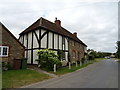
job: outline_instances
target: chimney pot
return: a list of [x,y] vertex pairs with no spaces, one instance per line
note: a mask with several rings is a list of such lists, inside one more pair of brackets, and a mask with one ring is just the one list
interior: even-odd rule
[[72,34],[77,37],[77,33],[75,32]]
[[55,24],[60,27],[61,27],[61,21],[56,19],[58,18],[56,16],[55,20]]

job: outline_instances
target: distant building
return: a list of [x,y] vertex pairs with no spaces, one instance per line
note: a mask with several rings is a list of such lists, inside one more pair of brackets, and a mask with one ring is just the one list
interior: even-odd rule
[[24,54],[25,48],[15,37],[1,22],[0,25],[0,40],[1,38],[0,43],[0,60],[2,60],[4,62],[9,62],[12,66],[13,64],[15,59],[20,59],[24,58]]
[[28,63],[31,64],[36,64],[38,63],[34,60],[38,58],[39,58],[36,54],[38,49],[44,49],[48,48],[55,51],[57,53],[58,50],[62,50],[64,52],[64,56],[61,61],[63,62],[67,62],[69,61],[74,62],[81,59],[83,57],[86,50],[87,45],[83,43],[79,38],[78,40],[77,33],[75,33],[73,34],[61,26],[61,21],[56,19],[54,23],[47,20],[43,18],[40,18],[26,29],[22,32],[20,34],[19,40],[23,45],[24,43],[25,49],[25,57],[28,58]]

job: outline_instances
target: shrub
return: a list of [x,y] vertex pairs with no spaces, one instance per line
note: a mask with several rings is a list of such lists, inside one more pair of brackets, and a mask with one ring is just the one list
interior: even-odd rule
[[82,63],[86,62],[85,61],[85,57],[81,58]]
[[12,68],[11,64],[8,62],[2,62],[2,70],[6,71],[7,70],[11,70]]
[[37,53],[37,54],[40,58],[41,59],[36,59],[39,63],[37,64],[40,64],[40,67],[43,68],[50,70],[53,70],[54,64],[56,64],[58,70],[59,66],[60,68],[62,64],[61,63],[59,59],[58,60],[58,55],[56,55],[54,51],[47,49],[41,49],[43,50],[39,50]]

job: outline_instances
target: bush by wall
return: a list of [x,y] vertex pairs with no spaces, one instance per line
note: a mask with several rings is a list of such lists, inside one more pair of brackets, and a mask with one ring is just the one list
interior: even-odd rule
[[41,68],[45,68],[49,70],[53,70],[54,64],[56,64],[58,70],[59,66],[60,68],[62,64],[61,63],[59,59],[58,60],[58,55],[56,55],[54,51],[47,49],[42,49],[38,51],[37,54],[39,57],[39,59],[35,59],[39,62],[38,65],[39,63]]

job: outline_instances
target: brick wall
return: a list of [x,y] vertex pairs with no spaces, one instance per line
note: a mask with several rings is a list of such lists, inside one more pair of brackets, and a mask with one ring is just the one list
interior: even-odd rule
[[24,53],[25,49],[24,48],[17,40],[3,25],[2,30],[0,30],[0,35],[2,32],[2,42],[0,42],[0,45],[4,46],[8,46],[9,48],[9,50],[8,57],[2,57],[2,61],[7,61],[11,63],[13,66],[13,60],[16,59],[22,59],[24,57]]
[[77,61],[77,60],[81,60],[82,57],[83,59],[84,55],[84,45],[81,44],[73,40],[69,40],[69,47],[70,61],[73,63]]

